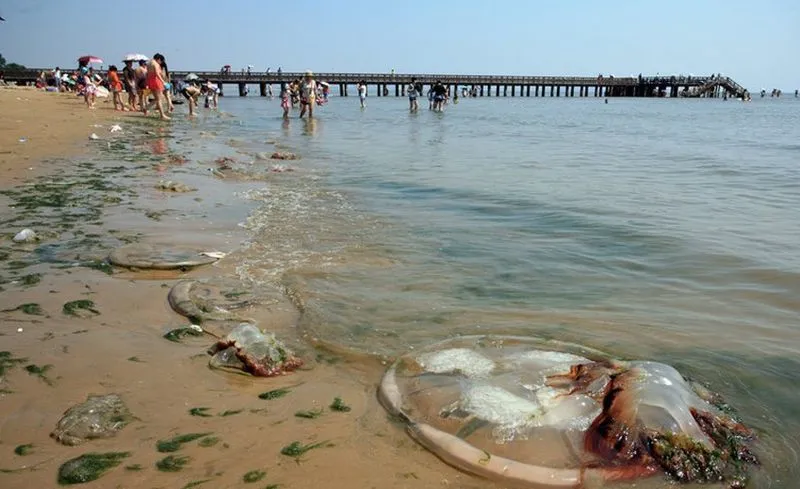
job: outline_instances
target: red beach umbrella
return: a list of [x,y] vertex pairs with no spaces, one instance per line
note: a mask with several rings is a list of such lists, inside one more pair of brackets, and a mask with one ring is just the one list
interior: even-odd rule
[[103,63],[102,59],[98,57],[90,55],[86,55],[79,58],[78,59],[78,63],[80,64],[99,63]]

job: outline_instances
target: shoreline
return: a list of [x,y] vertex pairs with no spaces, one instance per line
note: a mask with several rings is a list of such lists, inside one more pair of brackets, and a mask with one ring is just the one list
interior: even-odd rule
[[[4,349],[32,366],[48,367],[45,381],[19,367],[8,370],[0,383],[3,420],[0,426],[0,470],[0,482],[11,487],[53,487],[60,464],[83,453],[117,451],[132,453],[123,466],[141,465],[141,472],[118,467],[87,487],[129,487],[142,484],[174,488],[204,479],[220,487],[240,487],[244,473],[254,470],[267,471],[264,483],[296,488],[321,484],[334,489],[352,487],[494,487],[490,483],[456,471],[419,446],[398,426],[390,421],[374,394],[384,367],[376,361],[352,358],[317,347],[297,330],[299,313],[281,291],[269,291],[270,303],[252,312],[260,327],[273,331],[307,362],[302,370],[279,378],[253,378],[208,369],[205,339],[174,343],[161,338],[167,330],[188,325],[188,320],[173,312],[165,299],[170,286],[180,280],[234,275],[224,260],[185,273],[116,270],[110,275],[79,263],[102,261],[113,246],[139,241],[235,249],[243,243],[244,231],[204,219],[216,194],[201,187],[192,194],[166,194],[152,189],[153,183],[172,174],[164,154],[154,150],[151,157],[131,163],[93,156],[105,148],[88,140],[87,129],[121,116],[125,139],[132,133],[131,146],[148,149],[157,138],[148,119],[140,118],[142,127],[99,103],[96,111],[87,110],[79,99],[71,103],[59,95],[20,91],[52,120],[41,131],[72,120],[71,126],[48,141],[48,146],[5,154],[3,191],[30,192],[32,182],[79,182],[48,193],[78,199],[77,205],[104,200],[91,216],[73,215],[70,207],[54,222],[48,205],[31,210],[9,209],[15,216],[4,223],[3,261],[2,330]],[[48,436],[65,410],[92,395],[119,393],[137,419],[113,438],[90,441],[76,447],[63,446]],[[153,464],[164,456],[155,450],[155,440],[189,432],[211,432],[222,441],[209,449],[191,443],[179,452],[192,460],[178,473],[161,473]],[[44,237],[38,244],[16,244],[9,239],[23,226],[12,222],[23,216],[22,222],[38,221]],[[29,101],[21,101],[19,130],[27,129],[32,143],[48,132],[36,133],[31,124],[42,121]],[[93,300],[99,316],[71,318],[60,311],[66,302],[81,299]],[[308,453],[298,461],[280,454],[280,448],[293,442],[333,444]],[[264,401],[257,394],[279,388],[292,389],[283,399]],[[33,302],[43,310],[42,317],[9,310]],[[339,414],[326,408],[338,396],[353,409]],[[320,409],[324,414],[317,419],[296,418],[294,411]],[[247,182],[221,182],[228,193],[248,186]],[[190,408],[209,407],[213,417],[191,416]],[[14,456],[14,447],[33,444],[31,455]],[[94,131],[112,147],[115,142],[104,126]],[[33,251],[53,244],[46,257]],[[27,284],[21,277],[38,276],[37,282]],[[1,200],[20,198],[6,193]],[[11,144],[8,134],[1,147]]]

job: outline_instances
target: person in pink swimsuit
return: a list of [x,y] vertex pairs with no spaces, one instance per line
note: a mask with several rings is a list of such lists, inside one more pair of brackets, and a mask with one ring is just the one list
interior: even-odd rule
[[163,102],[165,85],[165,76],[161,67],[165,60],[163,55],[157,52],[147,64],[147,74],[146,79],[147,87],[155,98],[157,110],[162,120],[169,120],[170,118],[164,113]]

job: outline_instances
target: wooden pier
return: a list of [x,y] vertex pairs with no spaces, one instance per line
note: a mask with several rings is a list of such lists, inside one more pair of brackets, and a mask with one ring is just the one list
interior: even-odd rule
[[[469,96],[490,97],[657,97],[675,97],[742,98],[749,97],[748,91],[729,77],[720,75],[704,76],[648,76],[628,77],[601,76],[587,77],[565,76],[510,76],[486,75],[339,73],[314,73],[315,80],[329,82],[332,92],[344,97],[355,92],[354,85],[361,81],[366,81],[369,94],[379,96],[405,96],[407,86],[414,78],[426,88],[439,81],[449,87],[451,95],[458,93],[460,97],[465,87]],[[303,77],[304,73],[227,72],[173,71],[171,75],[174,81],[180,81],[190,73],[194,73],[202,79],[217,84],[224,94],[225,86],[236,85],[240,96],[247,95],[246,86],[259,85],[259,95],[265,96],[269,93],[268,86],[284,84]],[[34,82],[41,70],[32,69],[13,73],[5,73],[5,81],[25,84]]]

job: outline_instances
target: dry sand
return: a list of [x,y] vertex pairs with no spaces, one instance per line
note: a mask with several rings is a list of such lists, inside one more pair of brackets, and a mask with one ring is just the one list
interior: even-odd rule
[[[195,340],[180,345],[161,338],[167,329],[189,324],[169,308],[166,298],[169,287],[181,278],[229,274],[224,261],[186,273],[118,273],[111,276],[89,268],[58,269],[50,264],[37,264],[24,270],[42,273],[42,282],[26,288],[10,282],[0,296],[0,311],[26,303],[39,303],[46,315],[32,316],[19,312],[0,312],[0,348],[37,365],[53,365],[48,373],[52,386],[18,366],[0,380],[0,388],[12,391],[0,395],[0,488],[55,488],[58,467],[67,460],[88,452],[127,451],[131,458],[86,488],[180,488],[191,482],[209,480],[198,487],[228,488],[243,487],[264,488],[276,483],[282,488],[485,488],[493,485],[452,469],[414,443],[377,403],[375,392],[384,366],[378,361],[322,353],[296,330],[297,313],[286,299],[278,299],[257,318],[291,343],[306,361],[305,369],[281,378],[264,379],[213,371],[207,367],[206,343]],[[14,89],[0,90],[2,113],[0,136],[0,187],[12,188],[37,175],[53,174],[68,179],[73,167],[65,161],[47,160],[92,149],[88,137],[96,123],[107,126],[112,119],[139,115],[120,115],[101,102],[98,109],[90,112],[77,97]],[[48,436],[63,412],[91,394],[119,393],[138,419],[113,438],[91,441],[76,447],[63,446]],[[165,455],[156,451],[155,442],[179,433],[212,432],[222,441],[209,449],[190,443],[177,454],[192,457],[188,466],[178,473],[160,473],[153,464]],[[110,232],[109,227],[127,225],[128,231],[154,235],[179,232],[189,241],[201,231],[142,219],[141,213],[122,208],[95,233]],[[89,298],[97,305],[100,315],[86,319],[62,314],[64,302]],[[332,445],[310,451],[298,460],[279,454],[282,447],[296,440],[305,443],[329,441]],[[291,393],[280,399],[265,402],[257,397],[261,392],[291,385]],[[327,407],[337,395],[353,408],[349,413],[331,412]],[[266,470],[265,478],[256,484],[244,484],[243,475],[252,470]],[[317,419],[299,419],[293,413],[318,408],[325,412]],[[9,240],[18,229],[4,224],[4,248],[20,247]],[[191,407],[209,407],[213,417],[189,416]],[[13,454],[16,445],[33,444],[33,452],[25,457]],[[142,471],[128,471],[123,466],[141,464]],[[241,409],[241,413],[224,417],[216,414]],[[7,219],[11,211],[5,207],[2,218]]]

